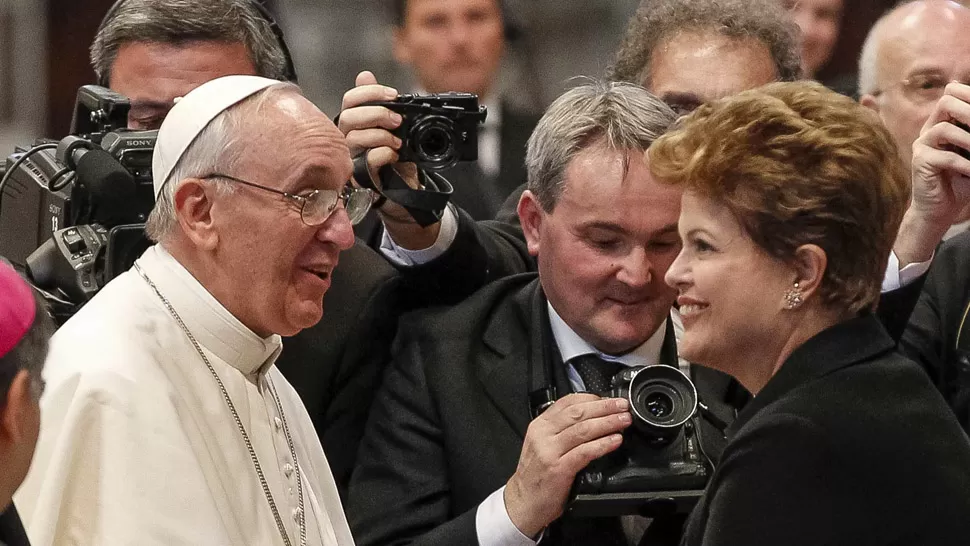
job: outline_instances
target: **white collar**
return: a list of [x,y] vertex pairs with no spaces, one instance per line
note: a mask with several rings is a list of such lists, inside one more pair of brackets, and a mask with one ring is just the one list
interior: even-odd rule
[[501,103],[498,99],[498,97],[493,94],[480,101],[481,104],[487,107],[487,115],[483,126],[489,128],[497,128],[501,126],[502,118],[502,110]]
[[570,327],[566,323],[556,311],[551,304],[547,302],[552,333],[559,349],[564,363],[568,363],[572,359],[583,354],[595,354],[606,360],[620,363],[627,366],[643,366],[659,364],[661,349],[665,338],[667,319],[662,323],[648,340],[633,350],[620,356],[607,355],[598,350],[580,336]]
[[201,346],[247,376],[265,373],[275,361],[281,349],[282,343],[279,335],[272,335],[264,339],[250,330],[228,311],[200,282],[160,245],[153,245],[136,262],[172,306]]
[[944,235],[942,240],[946,240],[954,236],[967,231],[970,229],[970,220],[966,220],[952,225]]

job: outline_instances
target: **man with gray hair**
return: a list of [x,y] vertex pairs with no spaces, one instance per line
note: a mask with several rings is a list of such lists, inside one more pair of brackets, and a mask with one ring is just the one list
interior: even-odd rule
[[106,14],[91,46],[91,64],[100,84],[116,91],[130,99],[129,129],[157,129],[173,105],[174,98],[183,96],[199,85],[214,78],[231,74],[256,75],[279,80],[291,80],[289,62],[268,20],[261,15],[254,0],[118,0]]
[[48,391],[41,403],[44,424],[33,469],[16,497],[34,545],[77,544],[349,545],[353,543],[324,453],[299,396],[273,365],[281,350],[281,335],[292,335],[317,323],[339,253],[353,245],[352,223],[366,213],[371,197],[346,185],[352,167],[345,140],[330,120],[302,96],[297,86],[255,76],[226,76],[201,85],[176,103],[160,128],[152,165],[157,202],[149,221],[149,233],[158,242],[136,261],[134,268],[113,280],[53,336],[46,372]]
[[[569,90],[549,107],[529,141],[526,163],[530,182],[517,207],[530,253],[538,259],[538,273],[509,277],[490,285],[457,307],[429,313],[403,324],[394,358],[374,406],[351,483],[348,513],[359,545],[392,543],[509,545],[532,544],[543,534],[542,544],[625,544],[643,534],[642,520],[562,517],[574,478],[590,462],[617,449],[631,418],[626,401],[581,392],[601,392],[614,373],[626,367],[661,364],[678,367],[673,332],[680,326],[673,305],[676,294],[662,279],[680,247],[677,229],[681,193],[651,180],[643,153],[676,117],[671,109],[639,86],[623,83],[593,83]],[[550,382],[563,397],[534,419],[529,405],[533,370],[548,368]]]

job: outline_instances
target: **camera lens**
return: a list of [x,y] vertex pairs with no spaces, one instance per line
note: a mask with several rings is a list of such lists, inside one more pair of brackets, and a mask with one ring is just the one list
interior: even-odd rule
[[697,395],[693,384],[678,368],[659,365],[642,368],[634,374],[629,383],[628,399],[638,428],[647,432],[652,436],[665,437],[676,433],[679,429],[693,414],[697,405]]
[[420,146],[423,154],[428,157],[440,157],[446,155],[449,150],[449,136],[447,132],[440,127],[434,126],[427,129],[421,136]]
[[674,402],[668,395],[660,392],[654,392],[649,394],[645,398],[644,404],[648,413],[657,418],[663,418],[668,416],[672,413]]
[[442,116],[429,115],[417,121],[410,132],[409,139],[416,161],[422,168],[435,171],[448,169],[456,165],[459,160],[456,144],[456,128],[452,121]]

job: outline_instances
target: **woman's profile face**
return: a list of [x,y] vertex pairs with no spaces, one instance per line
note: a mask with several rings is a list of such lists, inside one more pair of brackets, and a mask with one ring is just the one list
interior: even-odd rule
[[683,336],[678,342],[679,355],[693,362],[719,369],[737,377],[739,366],[769,358],[774,360],[785,340],[785,292],[792,288],[795,278],[793,270],[770,256],[750,238],[730,211],[725,206],[688,190],[683,196],[679,227],[683,248],[664,278],[668,284],[678,289],[678,302],[684,328]]

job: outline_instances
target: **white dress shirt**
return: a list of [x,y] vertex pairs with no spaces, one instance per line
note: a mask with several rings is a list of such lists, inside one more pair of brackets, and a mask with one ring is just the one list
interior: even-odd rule
[[[15,499],[33,545],[44,546],[57,544],[164,545],[282,545],[283,541],[243,437],[211,372],[176,321],[140,274],[131,269],[110,283],[54,335],[44,373],[48,388],[41,401],[42,427],[33,465]],[[299,545],[297,475],[301,475],[308,545],[353,545],[353,541],[324,453],[302,401],[273,364],[282,347],[279,335],[262,339],[236,320],[202,285],[159,245],[148,250],[136,263],[171,303],[201,347],[224,386],[249,437],[291,544]],[[297,457],[293,461],[284,428],[289,430]]]
[[479,128],[478,149],[478,166],[486,176],[493,178],[499,176],[501,165],[501,134],[502,112],[500,101],[494,97],[490,97],[483,102],[487,109],[487,114],[484,124]]
[[[569,361],[576,357],[587,354],[595,354],[606,360],[617,362],[626,366],[658,365],[666,331],[666,321],[662,323],[648,340],[633,350],[621,356],[608,355],[599,351],[570,328],[554,309],[551,304],[547,304],[552,334],[567,369],[567,374],[572,387],[576,392],[583,391],[585,387],[578,373]],[[537,542],[522,534],[511,521],[504,502],[504,486],[487,497],[479,506],[476,513],[476,532],[480,546],[534,546]],[[683,331],[678,312],[672,308],[670,318],[673,322],[676,337]],[[625,526],[630,522],[624,521]]]

